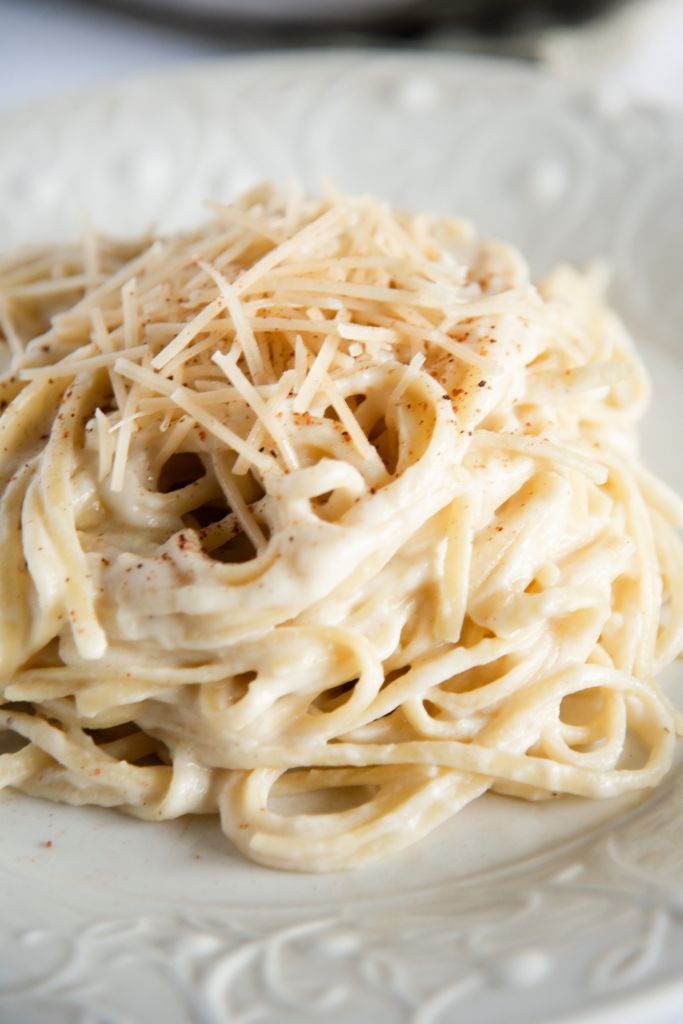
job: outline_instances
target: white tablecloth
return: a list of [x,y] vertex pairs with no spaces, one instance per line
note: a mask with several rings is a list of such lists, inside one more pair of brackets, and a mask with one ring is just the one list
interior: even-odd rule
[[49,3],[26,0],[0,0],[0,107],[9,107],[46,98],[64,91],[85,88],[132,75],[160,70],[180,61],[190,61],[230,51],[229,45],[214,43],[206,37],[166,27],[161,23],[140,19],[103,8],[64,4],[59,0]]

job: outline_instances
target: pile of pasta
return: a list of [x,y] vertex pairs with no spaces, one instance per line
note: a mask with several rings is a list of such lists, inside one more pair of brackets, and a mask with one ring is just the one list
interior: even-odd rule
[[398,213],[372,197],[306,196],[297,186],[260,186],[228,205],[212,204],[211,220],[192,234],[122,244],[87,232],[83,244],[28,252],[0,266],[0,328],[6,366],[0,382],[0,548],[0,785],[50,800],[114,807],[150,821],[217,812],[224,831],[249,858],[276,867],[319,872],[360,865],[412,844],[487,790],[534,801],[566,794],[605,798],[658,784],[669,768],[682,719],[661,691],[656,677],[683,649],[683,505],[638,459],[636,427],[648,397],[648,380],[625,329],[602,300],[602,275],[559,267],[536,289],[519,252],[502,242],[481,240],[466,222]]

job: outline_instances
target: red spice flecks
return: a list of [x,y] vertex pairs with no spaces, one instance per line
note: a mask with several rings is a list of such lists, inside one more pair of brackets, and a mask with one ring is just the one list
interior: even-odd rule
[[53,844],[54,845],[52,840],[47,840],[44,845],[45,845],[46,848],[53,848]]

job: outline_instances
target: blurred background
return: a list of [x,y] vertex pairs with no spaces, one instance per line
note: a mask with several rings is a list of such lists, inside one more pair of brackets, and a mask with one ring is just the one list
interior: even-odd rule
[[317,46],[356,47],[398,47],[500,54],[541,63],[563,73],[578,72],[650,101],[683,104],[683,0],[0,0],[0,107],[7,108],[42,99],[63,91],[94,86],[133,74],[150,73],[173,64],[222,55]]

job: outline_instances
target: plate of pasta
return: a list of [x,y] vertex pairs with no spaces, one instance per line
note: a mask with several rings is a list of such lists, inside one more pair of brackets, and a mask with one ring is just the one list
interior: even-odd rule
[[218,63],[2,116],[0,300],[3,572],[0,578],[0,811],[3,823],[0,1018],[34,1024],[82,1020],[250,1021],[369,1020],[440,1024],[462,1013],[471,1021],[654,1020],[682,1005],[677,969],[683,949],[680,756],[683,629],[683,478],[678,460],[682,238],[674,228],[683,178],[683,119],[497,61],[382,54],[327,54]]

